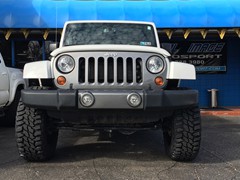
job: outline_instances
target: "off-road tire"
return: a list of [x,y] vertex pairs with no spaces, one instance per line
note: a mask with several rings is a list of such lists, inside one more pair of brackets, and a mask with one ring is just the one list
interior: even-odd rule
[[195,159],[198,153],[200,148],[201,136],[201,124],[200,111],[198,107],[191,107],[193,108],[189,108],[181,110],[177,110],[171,118],[168,118],[164,120],[163,125],[163,132],[165,149],[167,154],[172,160],[179,161],[191,161]]
[[16,137],[18,150],[21,157],[28,161],[33,161],[37,162],[49,160],[51,158],[52,158],[55,152],[58,136],[58,130],[52,126],[51,121],[49,121],[49,118],[45,112],[34,108],[30,108],[25,106],[20,99],[18,106],[17,112],[15,130],[16,128]]

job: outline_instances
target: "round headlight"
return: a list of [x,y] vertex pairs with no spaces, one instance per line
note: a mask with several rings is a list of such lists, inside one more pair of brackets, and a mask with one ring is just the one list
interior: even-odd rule
[[163,58],[161,58],[157,56],[154,56],[150,57],[147,61],[147,65],[146,65],[149,72],[153,73],[155,73],[153,74],[158,73],[162,71],[164,67],[164,63],[162,59]]
[[61,56],[57,61],[57,68],[60,72],[65,73],[69,73],[73,70],[75,66],[75,62],[73,58],[71,56],[65,55],[63,56]]

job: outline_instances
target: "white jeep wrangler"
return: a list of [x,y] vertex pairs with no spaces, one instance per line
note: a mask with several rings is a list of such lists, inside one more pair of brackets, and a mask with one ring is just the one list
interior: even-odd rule
[[23,78],[23,74],[21,70],[13,68],[10,68],[6,67],[2,56],[0,52],[0,117],[3,117],[5,114],[5,119],[0,120],[5,122],[0,122],[2,124],[7,125],[11,125],[11,126],[15,124],[15,120],[18,102],[19,102],[21,89],[23,89],[25,85],[24,79]]
[[29,161],[43,161],[52,157],[55,151],[58,137],[58,130],[62,128],[77,129],[119,130],[124,133],[129,133],[139,130],[162,128],[163,132],[166,152],[173,160],[182,161],[189,161],[194,159],[197,155],[200,147],[201,131],[200,112],[198,106],[198,91],[178,87],[180,79],[195,79],[195,69],[192,65],[170,61],[168,52],[160,47],[157,31],[153,23],[143,22],[115,21],[74,21],[65,23],[60,43],[60,47],[51,53],[51,60],[29,63],[24,66],[24,78],[29,80],[29,87],[21,91],[22,99],[18,106],[16,125],[16,131],[17,143],[20,156]]

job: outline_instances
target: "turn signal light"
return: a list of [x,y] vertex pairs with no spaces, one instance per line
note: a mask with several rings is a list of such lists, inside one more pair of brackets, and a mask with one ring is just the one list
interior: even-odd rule
[[159,86],[163,86],[164,85],[164,81],[162,77],[156,77],[155,80],[155,84]]
[[66,78],[63,76],[59,76],[57,79],[57,83],[60,85],[64,85],[66,82]]

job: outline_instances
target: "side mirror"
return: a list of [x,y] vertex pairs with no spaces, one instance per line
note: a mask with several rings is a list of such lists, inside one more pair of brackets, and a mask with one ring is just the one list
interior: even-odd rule
[[58,43],[51,43],[49,46],[49,52],[51,52],[58,48]]

